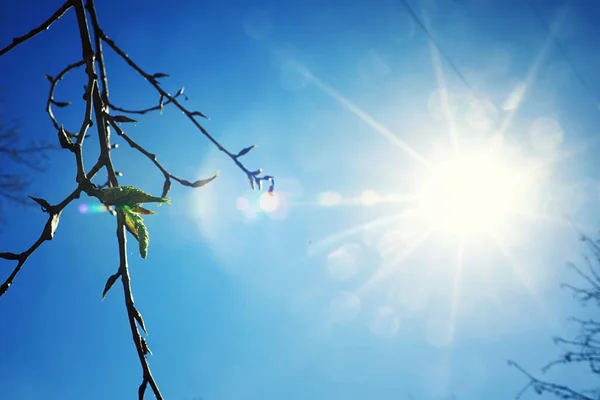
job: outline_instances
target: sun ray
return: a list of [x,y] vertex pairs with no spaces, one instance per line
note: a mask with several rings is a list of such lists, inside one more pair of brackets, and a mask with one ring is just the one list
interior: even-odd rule
[[520,87],[522,92],[518,103],[508,111],[508,113],[504,120],[501,124],[499,133],[505,137],[505,133],[509,128],[519,108],[521,101],[526,95],[527,91],[529,90],[537,75],[543,60],[552,44],[554,39],[553,39],[561,25],[565,15],[564,8],[561,13],[556,18],[540,50],[537,54],[531,66],[528,71],[524,81]]
[[518,266],[516,261],[511,256],[499,237],[495,236],[493,239],[495,244],[504,258],[505,258],[513,274],[518,279],[519,283],[532,297],[546,316],[551,323],[556,322],[556,317],[545,304],[537,291],[530,285]]
[[546,160],[544,160],[538,163],[531,168],[530,173],[536,173],[547,168],[554,165],[565,161],[592,149],[600,143],[600,137],[596,137],[574,149],[561,152],[560,154],[557,154]]
[[304,67],[296,65],[299,71],[309,81],[343,106],[349,110],[383,136],[426,168],[431,169],[429,161],[419,153],[407,144],[383,125],[377,121],[371,116],[323,81],[314,75]]
[[[452,112],[449,106],[448,91],[438,49],[433,41],[429,39],[429,44],[433,66],[440,91],[441,102],[443,111],[448,124],[449,132],[453,147],[455,153],[459,153],[459,146],[458,135],[456,131],[456,126]],[[424,16],[425,24],[427,27],[429,23],[426,13]]]
[[403,261],[409,256],[426,240],[430,237],[434,230],[433,228],[428,228],[420,235],[415,237],[412,242],[408,243],[406,247],[392,261],[382,265],[380,269],[371,276],[368,281],[364,283],[358,291],[359,296],[363,296],[372,289],[375,284],[382,279],[388,276],[396,270],[399,263]]
[[309,257],[319,254],[327,249],[328,247],[337,243],[344,239],[370,229],[386,226],[407,218],[411,216],[411,209],[408,209],[394,215],[382,217],[372,221],[349,228],[340,232],[332,234],[322,239],[311,245],[308,254]]
[[462,234],[459,238],[457,249],[457,261],[456,268],[453,281],[453,287],[451,309],[450,319],[451,327],[451,331],[454,333],[456,329],[456,323],[458,311],[460,293],[461,287],[463,268],[463,259],[464,253],[465,239]]
[[[299,207],[329,207],[352,206],[367,206],[381,204],[415,204],[419,199],[414,195],[408,195],[396,194],[380,195],[371,191],[364,191],[361,196],[355,197],[349,197],[345,198],[336,194],[336,199],[324,198],[318,199],[315,201],[294,201],[290,202],[290,206]],[[325,197],[329,193],[334,193],[332,192],[326,192],[319,195]]]
[[591,232],[595,231],[594,228],[585,225],[581,226],[579,224],[575,226],[574,222],[567,218],[562,219],[548,214],[538,213],[529,211],[521,210],[515,210],[513,213],[533,220],[545,222],[551,224],[555,226],[560,227],[577,231],[581,228]]
[[549,214],[545,214],[536,212],[521,210],[516,210],[512,212],[516,215],[522,216],[534,220],[541,221],[565,228],[572,228],[571,224],[567,221],[553,216]]
[[575,222],[573,218],[564,208],[559,200],[551,193],[551,198],[554,205],[557,209],[563,219],[567,221],[573,231],[579,236],[583,234],[592,235],[597,233],[597,228],[592,227],[588,225],[584,225],[578,222]]

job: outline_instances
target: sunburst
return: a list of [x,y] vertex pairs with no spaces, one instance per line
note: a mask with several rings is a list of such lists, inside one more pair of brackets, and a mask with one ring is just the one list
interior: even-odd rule
[[[511,100],[511,105],[496,131],[485,139],[469,140],[474,136],[473,132],[465,132],[457,121],[458,116],[453,114],[441,67],[433,49],[432,57],[439,85],[441,89],[442,111],[448,125],[449,147],[429,157],[424,156],[347,98],[304,68],[299,66],[299,71],[314,85],[350,111],[421,166],[424,172],[414,193],[386,197],[390,199],[400,199],[402,212],[331,235],[313,245],[312,254],[374,226],[380,228],[393,227],[400,223],[418,224],[422,225],[421,233],[410,240],[399,250],[397,256],[389,260],[361,285],[357,292],[360,297],[367,296],[379,283],[392,281],[395,273],[401,270],[400,265],[420,247],[426,246],[434,233],[442,233],[455,239],[456,245],[456,256],[449,259],[454,263],[448,330],[453,336],[460,307],[459,301],[462,278],[465,272],[465,253],[484,238],[488,246],[496,246],[499,258],[508,261],[516,279],[522,286],[539,304],[542,311],[547,312],[534,288],[522,279],[522,275],[503,244],[516,224],[524,219],[540,219],[541,213],[536,211],[537,190],[553,165],[564,159],[565,155],[539,163],[534,163],[532,159],[515,150],[517,146],[511,146],[507,137],[520,101],[536,73],[547,46],[545,45],[540,52],[525,81],[519,88],[519,101]],[[371,193],[369,202],[361,201],[361,197],[348,200],[336,194],[337,202],[326,206],[349,204],[369,206],[377,205],[376,196]],[[542,221],[564,227],[570,227],[561,217],[545,216]],[[574,153],[587,150],[587,146]],[[476,98],[471,97],[471,101],[478,102]]]

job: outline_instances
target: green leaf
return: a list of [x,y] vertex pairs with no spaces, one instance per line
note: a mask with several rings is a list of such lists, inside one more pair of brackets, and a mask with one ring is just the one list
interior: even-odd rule
[[149,239],[149,235],[146,227],[142,218],[137,214],[128,206],[120,206],[117,211],[123,214],[125,224],[129,232],[137,239],[138,243],[139,250],[141,257],[145,259],[148,253]]
[[143,203],[148,203],[152,202],[159,203],[170,203],[170,200],[164,197],[158,197],[152,196],[132,186],[116,186],[118,187],[107,188],[102,190],[102,202],[107,205],[112,205],[119,206],[126,205],[131,206]]
[[150,215],[156,214],[156,212],[149,210],[143,207],[138,205],[135,205],[130,207],[132,212],[137,213],[135,214]]

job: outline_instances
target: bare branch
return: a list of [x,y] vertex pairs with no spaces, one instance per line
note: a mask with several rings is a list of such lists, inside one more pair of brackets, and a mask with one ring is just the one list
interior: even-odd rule
[[134,301],[132,293],[127,256],[125,231],[124,222],[121,214],[118,214],[118,220],[117,235],[119,246],[120,263],[119,272],[121,277],[130,327],[138,355],[143,371],[143,376],[139,391],[139,399],[143,399],[146,385],[149,384],[157,400],[162,400],[163,398],[150,369],[146,356],[149,351],[145,339],[141,336],[136,323],[137,310],[134,305]]
[[[155,111],[160,111],[162,114],[163,107],[171,103],[171,99],[164,100],[164,96],[161,95],[158,103],[156,106],[150,107],[144,109],[136,110],[122,108],[110,103],[109,102],[109,107],[113,110],[130,114],[137,114],[141,115],[149,113]],[[183,93],[183,89],[180,89],[172,98],[176,98],[183,95],[186,100],[189,99]]]
[[[28,259],[44,242],[52,239],[58,223],[58,219],[62,211],[74,200],[78,198],[84,189],[85,184],[81,184],[68,196],[58,204],[49,207],[47,211],[49,215],[48,219],[44,227],[37,240],[26,250],[18,254],[7,252],[0,253],[0,257],[9,260],[15,260],[19,262],[11,274],[0,287],[0,296],[4,295],[9,288],[20,271]],[[90,170],[88,176],[93,177],[100,169],[102,164],[98,163]]]
[[186,115],[191,122],[200,130],[203,135],[209,139],[218,149],[226,154],[246,175],[250,181],[253,190],[256,182],[260,189],[264,180],[271,182],[269,192],[272,192],[274,187],[274,179],[271,175],[260,179],[240,161],[240,157],[244,155],[249,151],[243,151],[248,150],[256,146],[251,146],[238,153],[234,154],[228,150],[222,145],[201,125],[195,117],[200,116],[206,118],[200,111],[191,111],[182,105],[175,96],[172,96],[164,90],[162,88],[152,74],[149,74],[140,67],[111,39],[106,35],[102,29],[98,26],[96,34],[106,43],[132,68],[152,85],[162,98],[167,99]]
[[[192,182],[180,178],[170,173],[159,163],[156,154],[151,153],[141,146],[126,134],[114,120],[109,118],[109,121],[119,136],[121,136],[129,145],[131,147],[137,150],[149,159],[160,171],[163,175],[166,181],[173,179],[184,186],[195,188],[203,186],[209,183],[218,177],[218,173],[209,178]],[[162,197],[166,197],[168,190],[162,192]]]
[[45,21],[39,26],[35,28],[26,34],[22,36],[14,38],[11,44],[1,49],[0,50],[0,57],[22,43],[32,38],[43,31],[49,29],[51,25],[62,17],[71,7],[71,1],[68,0],[49,18]]
[[[573,339],[566,339],[559,337],[554,338],[554,342],[567,347],[561,357],[545,365],[541,370],[545,373],[550,369],[560,366],[564,367],[575,364],[587,364],[592,374],[600,376],[600,321],[594,320],[583,320],[576,318],[570,319],[579,325],[579,335]],[[516,368],[528,378],[529,382],[516,398],[518,398],[529,389],[533,388],[536,393],[541,394],[545,392],[562,399],[583,400],[596,400],[587,394],[592,393],[600,393],[599,386],[590,390],[577,390],[568,386],[542,380],[532,375],[516,363],[511,361],[510,365]],[[592,300],[596,300],[596,305],[600,307],[600,278],[588,256],[584,256],[591,274],[586,273],[573,263],[569,263],[568,267],[574,270],[581,279],[587,286],[581,287],[570,284],[562,284],[561,286],[572,291],[575,297],[584,305]],[[597,269],[600,264],[600,252],[597,244],[587,236],[581,234],[581,240],[586,243],[596,258],[595,263]]]
[[81,60],[77,62],[70,64],[66,67],[54,78],[48,75],[46,75],[51,84],[46,106],[46,110],[56,130],[60,129],[59,124],[54,115],[52,109],[52,104],[54,104],[54,94],[57,84],[72,70],[81,66],[85,64],[85,60]]

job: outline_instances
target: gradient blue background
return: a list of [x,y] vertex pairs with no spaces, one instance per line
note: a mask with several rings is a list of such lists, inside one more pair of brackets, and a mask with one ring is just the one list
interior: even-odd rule
[[[430,41],[399,1],[233,1],[212,2],[108,1],[96,2],[103,29],[146,71],[170,73],[162,85],[174,94],[182,85],[191,99],[185,104],[210,116],[205,127],[233,152],[253,143],[260,145],[245,158],[246,164],[276,176],[281,207],[271,214],[259,210],[259,194],[250,192],[246,178],[173,108],[141,118],[126,131],[150,150],[173,173],[191,181],[221,170],[221,177],[206,188],[191,190],[173,185],[172,203],[146,219],[151,241],[148,260],[141,260],[132,241],[130,262],[135,299],[148,327],[152,369],[166,398],[179,400],[296,399],[473,399],[511,399],[527,380],[505,361],[514,358],[533,372],[559,354],[550,337],[573,332],[566,317],[585,314],[558,284],[576,277],[564,268],[566,260],[578,261],[582,248],[569,224],[520,218],[509,250],[521,279],[494,245],[484,240],[467,244],[456,317],[450,319],[457,246],[451,237],[434,235],[398,264],[394,274],[358,296],[357,291],[392,255],[400,254],[424,228],[412,222],[391,222],[366,230],[366,223],[402,212],[402,203],[323,207],[318,197],[328,191],[352,200],[369,188],[382,195],[409,193],[418,181],[421,166],[340,101],[342,96],[427,158],[433,153],[436,142],[448,139],[446,120],[436,117],[432,94],[438,89]],[[550,166],[538,213],[560,220],[560,215],[545,200],[551,191],[582,229],[597,230],[599,194],[596,148],[592,146],[600,119],[598,104],[574,75],[573,66],[599,96],[598,7],[587,1],[571,1],[553,38],[564,46],[572,65],[566,62],[525,1],[425,0],[410,2],[418,14],[428,19],[432,33],[480,96],[497,107],[482,117],[500,122],[507,114],[501,106],[532,69],[536,70],[509,130],[525,156],[545,161],[573,151],[585,150]],[[136,397],[141,374],[128,326],[119,284],[101,302],[105,280],[119,266],[114,221],[107,213],[79,213],[78,206],[94,203],[83,197],[64,212],[55,239],[37,250],[0,303],[0,385],[5,399],[123,399]],[[65,65],[81,58],[75,15],[71,12],[41,35],[0,58],[3,119],[19,122],[24,136],[56,142],[56,134],[44,112],[48,84],[43,74],[56,75]],[[124,107],[152,106],[158,96],[105,46],[111,99]],[[48,17],[61,1],[0,1],[0,46]],[[74,159],[68,151],[52,153],[45,174],[37,175],[29,193],[57,203],[75,187]],[[30,246],[46,218],[38,209],[12,207],[0,236],[0,250],[19,251]],[[159,194],[163,176],[117,137],[112,138],[122,146],[112,154],[117,169],[125,174],[120,181]],[[530,126],[540,117],[557,120],[564,135],[561,142],[546,151],[533,145]],[[81,69],[60,83],[56,99],[78,101],[85,79]],[[81,103],[55,113],[72,130],[80,126]],[[556,23],[562,1],[535,1],[548,23]],[[448,91],[461,95],[468,90],[441,58]],[[593,382],[594,376],[559,371],[548,375],[576,385]],[[86,142],[86,166],[91,167],[98,148],[96,136]],[[236,209],[242,197],[251,205],[249,214]],[[292,66],[300,64],[316,78],[308,79]],[[13,265],[3,260],[0,271],[7,276]],[[457,118],[464,122],[469,113],[457,106]],[[353,257],[335,259],[336,249]]]

